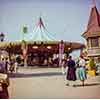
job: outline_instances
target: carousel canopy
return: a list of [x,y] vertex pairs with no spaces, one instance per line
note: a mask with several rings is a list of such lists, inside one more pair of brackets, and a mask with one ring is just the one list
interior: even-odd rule
[[[57,41],[54,37],[52,33],[49,33],[45,26],[41,17],[40,16],[38,23],[37,23],[35,28],[34,29],[32,34],[30,34],[27,32],[27,28],[25,25],[23,33],[25,37],[24,39],[28,45],[30,49],[31,50],[36,49],[38,45],[38,47],[39,49],[48,48],[50,49],[52,46],[52,50],[59,49],[59,45],[60,41]],[[5,42],[0,42],[0,49],[6,50],[10,51],[12,48],[12,51],[16,53],[17,51],[20,52],[21,52],[21,49],[22,41],[8,42],[3,41]],[[71,42],[65,41],[64,40],[65,48],[67,51],[68,49],[74,51],[72,50],[80,49],[84,47],[85,47],[84,44],[79,43],[75,42]],[[32,47],[36,46],[35,47],[35,48]]]
[[30,33],[26,34],[24,39],[27,41],[56,41],[56,40],[51,32],[50,34],[49,32],[45,26],[43,21],[41,17],[40,17],[38,22],[36,24],[35,28],[33,29],[33,33]]

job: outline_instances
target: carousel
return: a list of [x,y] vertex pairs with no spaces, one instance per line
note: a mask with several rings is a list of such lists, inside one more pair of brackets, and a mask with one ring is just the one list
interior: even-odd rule
[[[85,45],[81,43],[74,42],[62,41],[64,40],[57,41],[52,34],[53,33],[49,33],[49,32],[45,26],[41,17],[40,17],[38,22],[37,22],[36,26],[33,31],[33,33],[29,34],[27,34],[28,28],[27,30],[27,26],[24,26],[23,29],[23,39],[21,41],[11,42],[4,42],[6,41],[0,42],[0,50],[2,50],[8,52],[9,58],[10,59],[12,55],[16,57],[17,60],[19,65],[24,65],[24,63],[25,63],[30,66],[38,65],[39,66],[45,65],[46,66],[53,65],[58,66],[58,64],[60,49],[63,51],[61,51],[64,59],[64,56],[67,56],[72,52],[76,50],[82,50],[85,46]],[[26,37],[24,36],[27,35]]]

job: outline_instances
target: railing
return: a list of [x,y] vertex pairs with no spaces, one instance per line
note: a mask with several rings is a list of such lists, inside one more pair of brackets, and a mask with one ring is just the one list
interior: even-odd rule
[[99,55],[100,57],[100,48],[90,48],[92,49],[88,49],[88,56],[98,56]]

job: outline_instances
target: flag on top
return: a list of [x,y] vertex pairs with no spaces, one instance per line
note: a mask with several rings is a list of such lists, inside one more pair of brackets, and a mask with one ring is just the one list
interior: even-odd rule
[[93,7],[96,6],[96,1],[94,0],[92,1]]
[[41,29],[41,27],[45,28],[44,24],[41,17],[40,16],[38,24]]

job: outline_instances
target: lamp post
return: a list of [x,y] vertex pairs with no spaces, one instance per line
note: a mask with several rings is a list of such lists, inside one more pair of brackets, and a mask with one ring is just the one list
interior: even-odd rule
[[22,51],[24,60],[24,67],[28,66],[27,65],[27,50],[28,48],[27,43],[24,39],[24,34],[27,34],[28,32],[28,28],[25,24],[23,27],[23,38],[21,46]]
[[5,35],[4,34],[2,31],[0,34],[0,41],[3,42],[4,40]]
[[[2,31],[0,34],[0,42],[3,42],[4,40],[5,35],[4,34]],[[1,59],[1,54],[0,57]],[[1,49],[1,51],[2,51],[2,50]]]

